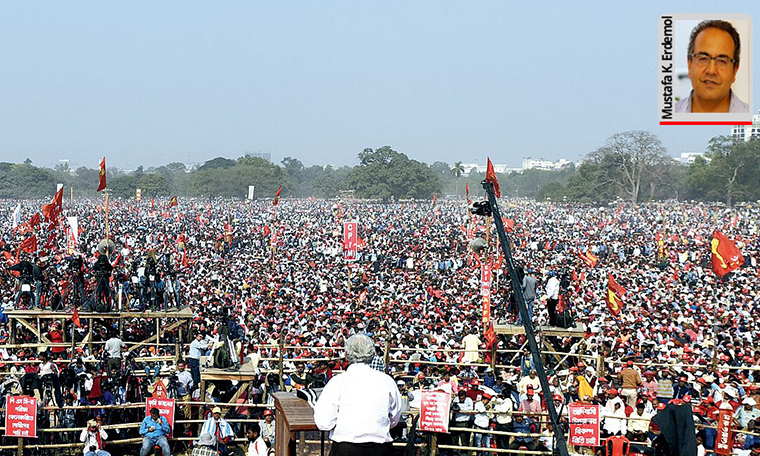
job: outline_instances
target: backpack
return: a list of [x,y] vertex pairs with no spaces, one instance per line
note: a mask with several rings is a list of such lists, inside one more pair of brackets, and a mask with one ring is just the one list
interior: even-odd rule
[[217,348],[214,352],[213,359],[213,367],[218,368],[226,368],[230,367],[234,364],[232,360],[227,337],[224,334],[222,337],[222,342],[221,346]]

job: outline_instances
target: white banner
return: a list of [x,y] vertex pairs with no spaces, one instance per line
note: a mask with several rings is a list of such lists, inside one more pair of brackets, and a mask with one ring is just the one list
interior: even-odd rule
[[253,185],[249,185],[248,188],[248,195],[247,199],[252,200],[254,199],[254,192],[255,186]]

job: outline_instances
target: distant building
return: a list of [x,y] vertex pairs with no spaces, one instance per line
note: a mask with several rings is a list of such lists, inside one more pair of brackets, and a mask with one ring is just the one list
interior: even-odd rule
[[756,139],[760,138],[760,110],[752,119],[752,125],[732,125],[731,136],[734,141],[748,141],[751,139]]
[[549,171],[562,169],[563,167],[572,163],[565,159],[561,159],[557,161],[546,160],[542,158],[534,159],[530,157],[527,157],[522,159],[522,171],[529,169],[545,170]]
[[711,162],[709,158],[704,156],[704,153],[700,152],[684,152],[686,153],[681,153],[679,158],[677,158],[677,161],[682,164],[688,165],[694,162],[697,157],[703,157],[707,162]]
[[266,160],[271,163],[271,153],[267,152],[247,152],[246,155],[251,157],[254,158],[261,158]]
[[[485,173],[487,168],[486,164],[481,165],[476,163],[463,163],[462,165],[464,169],[463,175],[467,176],[471,174]],[[498,173],[505,174],[514,172],[518,172],[521,170],[518,168],[510,168],[505,164],[494,164],[494,171]]]

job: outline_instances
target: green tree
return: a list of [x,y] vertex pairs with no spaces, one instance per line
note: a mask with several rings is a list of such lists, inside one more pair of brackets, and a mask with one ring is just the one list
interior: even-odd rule
[[360,165],[354,168],[348,177],[349,188],[353,189],[359,198],[375,198],[384,200],[409,198],[424,199],[432,198],[433,194],[441,191],[442,186],[438,175],[425,164],[408,158],[405,154],[394,151],[390,146],[385,146],[376,150],[366,149],[359,154]]
[[232,167],[236,165],[236,161],[222,157],[217,157],[213,159],[208,161],[198,168],[198,171],[216,169],[227,169]]
[[144,174],[137,182],[137,188],[140,188],[144,196],[170,196],[170,188],[168,180],[162,175],[158,173]]

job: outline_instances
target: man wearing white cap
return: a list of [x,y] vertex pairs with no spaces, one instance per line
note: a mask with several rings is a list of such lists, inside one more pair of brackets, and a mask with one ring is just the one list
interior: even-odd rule
[[734,414],[733,419],[739,429],[746,429],[749,422],[753,421],[759,417],[760,417],[760,410],[755,409],[756,401],[750,397],[745,397],[742,401],[743,407],[738,408]]
[[216,448],[222,456],[226,456],[228,454],[228,450],[227,446],[234,437],[234,433],[228,422],[221,417],[221,411],[220,407],[214,407],[212,410],[212,414],[204,423],[201,430],[201,435],[206,434],[213,436]]

